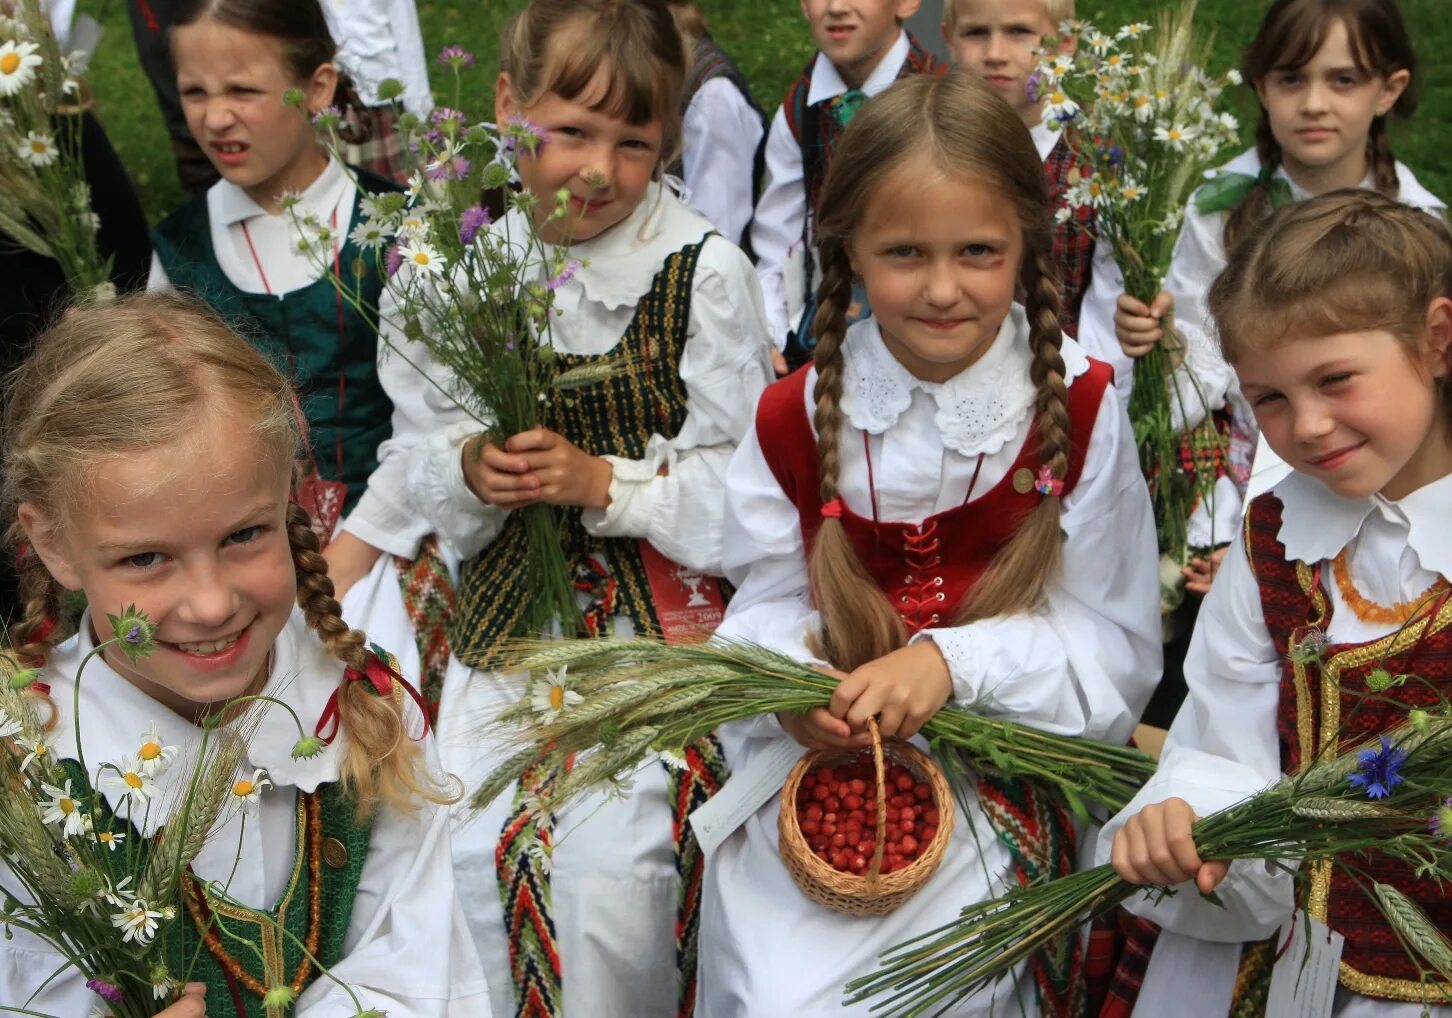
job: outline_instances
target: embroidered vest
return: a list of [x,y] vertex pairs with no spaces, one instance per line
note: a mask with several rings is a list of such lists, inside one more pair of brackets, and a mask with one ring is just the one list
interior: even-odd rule
[[[171,976],[207,984],[210,1010],[243,1018],[284,1018],[295,1009],[264,1008],[263,995],[272,983],[287,984],[299,993],[320,976],[319,969],[303,954],[302,945],[329,969],[342,959],[354,902],[371,840],[371,822],[357,822],[352,801],[335,781],[296,796],[296,848],[292,872],[280,897],[271,910],[259,911],[220,902],[194,879],[185,879],[178,918],[168,925],[161,945]],[[149,845],[129,823],[107,813],[97,823],[125,833],[129,844]],[[65,760],[63,765],[74,786],[89,796],[90,784],[77,761]],[[237,942],[237,936],[251,942],[256,952]]]
[[[651,434],[675,437],[687,417],[687,392],[679,374],[680,358],[687,339],[694,271],[704,239],[669,256],[638,304],[633,318],[618,346],[602,356],[556,355],[560,372],[622,358],[629,366],[613,372],[602,382],[554,395],[548,414],[552,426],[588,454],[643,458]],[[449,639],[455,656],[472,667],[487,667],[500,643],[515,633],[533,590],[526,566],[527,536],[521,514],[511,512],[495,541],[462,567],[457,615]],[[659,637],[660,629],[636,538],[597,538],[586,533],[578,507],[559,510],[567,558],[577,570],[588,556],[605,551],[618,589],[617,611],[629,617],[638,635]]]
[[[338,292],[326,276],[287,294],[248,293],[236,287],[220,268],[214,251],[205,193],[198,193],[152,231],[155,251],[173,286],[193,290],[240,332],[254,342],[295,385],[309,428],[310,450],[321,477],[347,484],[346,513],[355,505],[377,463],[377,446],[390,435],[392,405],[377,376],[377,333]],[[363,306],[377,307],[384,280],[373,260],[350,239],[341,248],[338,263],[346,285],[360,289]],[[398,185],[357,169],[360,187],[351,216],[356,221],[362,196],[399,190]]]
[[[1452,688],[1452,603],[1443,603],[1430,617],[1418,618],[1399,631],[1363,644],[1329,644],[1318,662],[1291,662],[1287,654],[1314,628],[1324,633],[1331,622],[1332,604],[1323,586],[1319,566],[1289,561],[1278,537],[1282,518],[1282,503],[1269,492],[1251,501],[1246,523],[1246,546],[1259,589],[1267,629],[1283,661],[1277,722],[1283,770],[1292,774],[1335,740],[1335,756],[1400,723],[1409,708],[1436,709]],[[1364,888],[1377,881],[1395,886],[1425,909],[1435,928],[1452,930],[1452,898],[1430,881],[1417,879],[1409,867],[1378,852],[1357,858],[1360,882],[1326,863],[1308,865],[1309,890],[1305,908],[1346,937],[1339,980],[1347,989],[1372,997],[1410,1001],[1438,998],[1439,987],[1422,984],[1414,964]],[[1407,682],[1368,698],[1365,677],[1380,666],[1393,674],[1413,673],[1428,682]],[[1441,984],[1440,994],[1452,994],[1452,984]]]

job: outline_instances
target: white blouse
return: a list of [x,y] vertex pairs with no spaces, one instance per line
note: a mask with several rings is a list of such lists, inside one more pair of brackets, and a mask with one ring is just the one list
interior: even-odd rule
[[[732,452],[749,425],[757,398],[771,377],[770,350],[760,293],[748,259],[732,244],[714,235],[704,242],[695,271],[686,344],[680,356],[679,373],[687,392],[687,417],[677,436],[651,435],[644,458],[603,457],[613,465],[609,508],[583,512],[585,529],[596,536],[646,538],[671,561],[707,572],[720,573],[723,477]],[[380,345],[380,374],[398,412],[409,422],[401,436],[396,422],[393,446],[380,449],[381,470],[396,457],[406,461],[407,485],[423,519],[460,558],[473,557],[498,535],[508,512],[479,501],[463,477],[461,445],[481,427],[424,378],[425,374],[449,387],[445,370],[434,362],[420,344],[406,343],[395,321],[385,325],[385,338],[402,347],[418,370]],[[578,355],[605,355],[617,345],[634,317],[636,306],[669,255],[704,238],[713,227],[660,185],[653,185],[633,215],[601,236],[570,246],[570,256],[583,263],[572,279],[555,291],[558,313],[550,337],[557,351]],[[508,218],[493,229],[509,228]]]
[[723,237],[739,246],[752,216],[755,199],[755,158],[765,130],[760,117],[734,83],[723,76],[705,81],[691,99],[684,114],[682,128],[682,170],[689,206],[714,224]]
[[[805,172],[801,149],[787,122],[784,107],[779,107],[770,126],[765,153],[765,179],[750,227],[750,239],[756,258],[770,334],[778,348],[784,348],[788,332],[795,326],[792,316],[802,295],[791,290],[801,286],[801,279],[789,282],[789,277],[802,260],[803,229],[807,208],[804,180]],[[863,83],[860,91],[873,98],[895,82],[911,50],[907,34],[902,31]],[[836,67],[820,52],[815,62],[806,101],[808,107],[846,92],[847,86]]]
[[[1124,810],[1104,826],[1095,861],[1108,862],[1114,832],[1143,807],[1175,796],[1185,799],[1200,816],[1228,807],[1281,778],[1280,746],[1276,725],[1280,695],[1281,660],[1265,624],[1259,590],[1241,536],[1230,550],[1204,603],[1184,666],[1188,695],[1169,731],[1156,774]],[[1293,472],[1273,489],[1285,506],[1280,534],[1289,561],[1322,562],[1349,548],[1349,568],[1358,591],[1378,604],[1394,604],[1419,596],[1440,576],[1452,576],[1452,534],[1445,525],[1452,476],[1442,478],[1395,502],[1379,495],[1353,500],[1339,498],[1314,479]],[[1131,900],[1127,908],[1160,924],[1165,930],[1155,948],[1136,1012],[1141,1015],[1179,1014],[1223,1018],[1229,1001],[1242,942],[1266,938],[1292,913],[1292,875],[1254,860],[1235,861],[1217,892],[1226,908],[1211,906],[1188,886],[1154,904],[1148,897]],[[1396,627],[1362,622],[1343,601],[1334,583],[1325,583],[1333,612],[1326,636],[1332,643],[1365,642],[1382,637]],[[1417,1018],[1422,1005],[1375,1000],[1341,991],[1335,1013],[1342,1018]],[[1193,1011],[1184,1011],[1185,1001],[1198,1001]]]
[[[490,1013],[486,983],[455,896],[446,810],[426,803],[410,815],[384,804],[377,813],[346,936],[344,956],[330,971],[359,995],[364,1007],[385,1009],[396,1018],[469,1018]],[[225,811],[192,867],[201,880],[225,883],[228,894],[250,908],[266,909],[276,903],[292,873],[296,850],[297,796],[337,779],[348,736],[345,730],[315,758],[294,760],[290,754],[299,734],[287,711],[259,702],[254,709],[261,717],[247,747],[246,772],[262,767],[274,785],[262,791],[256,814],[244,818],[237,810]],[[143,693],[97,657],[88,662],[80,682],[79,726],[92,781],[98,765],[135,754],[148,725],[154,722],[164,744],[180,748],[177,761],[157,779],[159,804],[173,802],[192,775],[191,761],[200,744],[200,730]],[[82,1016],[99,1002],[76,970],[65,971],[32,999],[36,987],[65,961],[35,936],[16,930],[0,944],[0,999],[56,1015]],[[282,698],[299,713],[308,735],[341,680],[344,665],[328,654],[296,609],[274,644],[272,672],[263,693]],[[76,759],[76,720],[71,711],[77,664],[94,647],[87,614],[77,635],[55,651],[45,671],[58,712],[55,751],[62,758]],[[347,1018],[357,1011],[347,994],[328,978],[319,978],[298,998],[298,1018]],[[150,836],[168,812],[155,808],[132,817],[143,835]],[[412,702],[405,701],[410,733],[418,735],[423,722]],[[430,768],[439,773],[432,737],[423,743]]]

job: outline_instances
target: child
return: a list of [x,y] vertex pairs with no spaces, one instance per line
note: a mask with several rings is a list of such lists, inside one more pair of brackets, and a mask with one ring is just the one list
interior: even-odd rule
[[[815,364],[768,388],[727,476],[726,567],[738,588],[720,636],[766,645],[846,672],[829,709],[758,721],[721,733],[737,773],[772,742],[788,736],[813,749],[865,745],[865,721],[877,714],[883,736],[911,737],[948,700],[1054,731],[1126,741],[1159,670],[1153,523],[1135,451],[1107,369],[1060,335],[1047,192],[1028,129],[1005,102],[972,74],[900,81],[866,106],[844,134],[821,198],[819,232],[823,270]],[[1050,876],[1072,865],[1074,831],[1064,815],[1045,808],[1015,856],[987,825],[1005,822],[1004,794],[1022,804],[1025,786],[982,783],[959,816],[942,867],[916,896],[886,918],[853,918],[811,904],[796,890],[778,856],[775,796],[719,847],[708,868],[701,942],[701,998],[706,1016],[836,1012],[846,980],[871,969],[879,951],[949,921],[964,904],[1002,893],[1014,870]],[[1033,1006],[1038,971],[964,1002],[954,1015]],[[844,315],[855,275],[872,301],[873,316],[848,328]],[[1079,990],[1077,966],[1066,983],[1040,986],[1048,1014]]]
[[[412,420],[435,419],[437,430],[415,448],[408,473],[416,505],[464,563],[440,724],[446,765],[472,785],[502,760],[503,745],[483,729],[485,720],[526,693],[525,677],[490,670],[501,643],[515,628],[531,593],[520,569],[527,549],[524,519],[512,509],[540,502],[560,507],[566,551],[591,631],[674,636],[668,609],[682,573],[720,573],[722,476],[770,374],[770,345],[755,277],[745,256],[660,184],[660,172],[678,145],[684,58],[679,34],[665,6],[648,0],[534,0],[504,30],[496,98],[497,122],[523,119],[548,139],[517,164],[522,186],[538,196],[541,220],[561,188],[569,191],[569,217],[540,225],[546,244],[568,244],[573,274],[552,281],[557,304],[549,339],[562,365],[616,364],[609,378],[549,403],[545,427],[497,439],[426,387],[414,389],[434,405],[405,408]],[[684,771],[653,764],[634,775],[634,793],[622,802],[597,796],[558,816],[531,817],[543,774],[535,775],[458,832],[454,859],[472,929],[488,970],[513,976],[493,981],[497,1014],[665,1015],[693,1000],[699,855],[683,815],[725,777],[712,740]],[[408,356],[447,391],[452,383],[416,344]],[[533,692],[545,710],[568,689],[539,676]],[[493,229],[524,236],[523,211],[513,210]]]
[[1187,406],[1185,424],[1194,427],[1210,412],[1221,411],[1217,425],[1230,447],[1229,475],[1217,481],[1213,507],[1201,507],[1190,522],[1190,544],[1199,547],[1222,546],[1217,556],[1193,561],[1185,573],[1190,591],[1204,594],[1225,545],[1238,530],[1255,437],[1252,415],[1235,388],[1234,375],[1214,344],[1204,294],[1226,264],[1226,248],[1251,231],[1272,207],[1342,187],[1368,187],[1417,207],[1441,211],[1445,206],[1390,154],[1386,120],[1391,113],[1408,118],[1416,108],[1415,51],[1395,0],[1278,0],[1268,9],[1243,61],[1243,76],[1256,90],[1262,108],[1254,148],[1233,159],[1191,201],[1163,291],[1149,307],[1123,293],[1118,269],[1097,266],[1085,312],[1085,341],[1115,360],[1126,393],[1133,362],[1163,337],[1159,319],[1171,312],[1185,347],[1185,365],[1174,377]]
[[670,8],[683,37],[687,54],[687,72],[683,100],[681,156],[671,172],[684,179],[689,206],[713,223],[725,238],[740,245],[752,214],[761,175],[766,116],[752,97],[746,79],[734,62],[712,39],[700,10],[692,0],[670,0]]
[[898,78],[915,74],[943,74],[947,69],[900,26],[917,10],[920,0],[803,0],[802,5],[817,51],[790,87],[771,125],[766,146],[766,180],[751,226],[750,237],[775,345],[786,354],[778,366],[798,366],[811,359],[813,299],[818,280],[813,221],[820,191],[842,130],[862,101],[879,93]]
[[[292,389],[270,363],[208,311],[175,294],[146,293],[70,312],[46,334],[6,388],[4,491],[9,549],[20,552],[25,618],[11,632],[21,664],[42,669],[54,722],[54,753],[73,760],[81,737],[88,763],[126,759],[152,723],[163,745],[196,747],[202,723],[240,695],[283,697],[311,734],[335,736],[316,756],[292,758],[299,731],[287,710],[261,706],[244,767],[259,795],[253,818],[229,808],[192,865],[198,915],[212,898],[200,882],[219,881],[242,910],[228,909],[232,933],[245,934],[251,909],[285,923],[365,1004],[398,1016],[487,1015],[487,991],[454,898],[445,804],[457,797],[432,776],[433,749],[402,682],[343,620],[304,511],[287,499],[300,438]],[[173,975],[205,983],[212,1014],[261,1014],[262,952],[225,938],[199,939],[208,926],[182,915],[173,925],[166,953]],[[0,999],[47,1013],[80,1016],[99,1003],[80,974],[37,938],[15,929],[0,948]],[[73,714],[76,669],[100,638],[105,615],[134,604],[156,626],[157,649],[133,663],[109,650],[86,666]],[[356,1013],[348,995],[289,945],[282,947],[300,1017]],[[67,592],[84,592],[88,606],[75,636],[56,646],[56,623]],[[174,800],[189,781],[190,767],[177,765],[156,778],[160,803]],[[136,811],[130,817],[146,817],[139,835],[152,838],[166,811]],[[320,919],[299,904],[317,892],[329,903]],[[167,1016],[200,1012],[189,1002]]]
[[[1100,846],[1123,878],[1167,886],[1194,879],[1202,892],[1217,887],[1224,908],[1202,900],[1193,890],[1128,906],[1164,925],[1141,996],[1141,1014],[1182,1013],[1184,1000],[1203,1000],[1194,1015],[1225,1014],[1240,957],[1239,942],[1267,937],[1292,914],[1292,877],[1277,868],[1251,863],[1222,863],[1200,863],[1188,835],[1192,818],[1228,806],[1323,753],[1332,756],[1447,694],[1445,611],[1427,611],[1452,570],[1444,537],[1452,447],[1448,431],[1447,355],[1452,343],[1452,239],[1442,221],[1370,190],[1343,190],[1278,210],[1241,244],[1208,298],[1224,350],[1265,439],[1295,471],[1251,503],[1244,532],[1232,547],[1205,604],[1186,664],[1190,695],[1173,724],[1156,776],[1108,827]],[[1345,936],[1336,1014],[1417,1016],[1423,999],[1440,1000],[1452,987],[1425,984],[1357,880],[1312,871],[1308,911]],[[1444,891],[1374,853],[1356,863],[1372,879],[1392,882],[1421,905],[1440,929],[1452,922]],[[1421,678],[1368,698],[1365,677],[1377,666]],[[1326,645],[1310,665],[1291,662],[1313,628]]]
[[[1044,100],[1034,95],[1031,82],[1044,38],[1057,36],[1061,24],[1074,16],[1073,0],[948,0],[943,7],[943,31],[954,63],[978,75],[1003,96],[1028,126],[1044,168],[1051,201],[1056,210],[1063,207],[1063,196],[1078,165],[1067,132],[1051,130],[1043,119]],[[1089,281],[1094,249],[1094,218],[1092,209],[1085,207],[1054,227],[1054,251],[1060,279],[1063,329],[1076,336],[1079,309]],[[1069,55],[1074,49],[1073,37],[1058,51]]]
[[[409,622],[424,615],[395,575],[395,555],[406,578],[438,559],[436,547],[404,494],[405,459],[393,458],[380,470],[378,446],[388,438],[393,405],[377,377],[377,332],[339,293],[324,272],[342,272],[363,290],[363,303],[377,306],[383,280],[373,261],[350,236],[370,195],[398,189],[389,181],[337,164],[318,143],[309,119],[336,102],[355,108],[354,92],[332,62],[336,51],[317,0],[185,0],[171,32],[179,85],[189,127],[224,178],[164,220],[156,230],[151,286],[177,285],[194,290],[257,343],[296,384],[309,428],[307,472],[299,499],[313,513],[346,615],[403,653],[406,670],[414,670],[415,633]],[[296,220],[311,216],[332,233],[331,251],[299,251]],[[282,98],[290,87],[304,91],[304,109],[288,108]]]

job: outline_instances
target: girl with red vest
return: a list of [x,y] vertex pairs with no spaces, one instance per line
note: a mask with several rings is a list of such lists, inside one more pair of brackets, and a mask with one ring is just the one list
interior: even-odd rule
[[[1210,291],[1209,301],[1226,355],[1265,439],[1294,471],[1251,502],[1245,525],[1205,602],[1184,668],[1190,692],[1168,736],[1158,773],[1106,830],[1099,852],[1129,881],[1168,886],[1190,880],[1220,897],[1214,906],[1194,892],[1140,900],[1128,906],[1164,927],[1147,971],[1138,1014],[1225,1015],[1235,993],[1265,985],[1277,946],[1243,943],[1275,935],[1297,905],[1344,937],[1334,1015],[1418,1017],[1425,1001],[1447,1001],[1452,985],[1428,982],[1367,894],[1373,882],[1391,883],[1419,903],[1439,929],[1452,927],[1452,908],[1445,890],[1377,852],[1357,857],[1357,880],[1322,863],[1294,874],[1256,862],[1201,863],[1189,834],[1194,817],[1230,805],[1322,754],[1334,758],[1404,719],[1410,709],[1439,707],[1450,690],[1452,546],[1445,523],[1452,482],[1447,353],[1452,344],[1452,237],[1441,220],[1369,189],[1336,191],[1280,209],[1240,245]],[[1418,679],[1377,692],[1370,677],[1378,668]]]
[[[1029,131],[1003,99],[970,74],[912,77],[867,103],[845,133],[823,191],[818,227],[824,271],[813,364],[769,387],[726,476],[725,567],[738,588],[719,635],[766,645],[837,671],[842,682],[830,706],[800,716],[766,717],[721,731],[737,775],[774,755],[785,737],[814,748],[865,746],[867,719],[877,717],[883,735],[910,738],[948,701],[1058,732],[1125,741],[1159,674],[1159,635],[1153,522],[1127,421],[1112,392],[1111,373],[1061,333],[1047,190]],[[1077,831],[1060,809],[1026,785],[985,780],[968,790],[944,863],[917,896],[886,917],[848,917],[812,904],[796,889],[777,855],[777,797],[770,796],[718,847],[706,871],[700,954],[702,1015],[868,1013],[840,1008],[843,983],[871,968],[879,951],[951,920],[963,905],[1001,893],[1016,880],[1051,876],[1073,867]],[[1059,965],[1036,964],[952,1011],[973,1016],[1021,1003],[1032,1013],[1069,1013],[1083,987],[1075,943]],[[867,290],[874,317],[846,326],[854,278]]]

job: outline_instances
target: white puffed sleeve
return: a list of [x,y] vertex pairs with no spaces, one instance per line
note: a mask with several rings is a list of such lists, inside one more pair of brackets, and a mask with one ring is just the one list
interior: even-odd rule
[[771,124],[765,152],[765,180],[750,227],[751,245],[757,260],[757,273],[764,296],[767,321],[777,348],[783,348],[792,323],[789,319],[789,299],[786,289],[785,266],[792,247],[802,242],[806,211],[803,162],[800,148],[787,122],[784,108],[779,108]]
[[706,81],[693,96],[683,116],[682,166],[684,179],[690,195],[689,206],[707,218],[726,239],[740,245],[753,213],[756,155],[764,130],[760,117],[732,81],[722,76]]
[[[1276,724],[1281,663],[1265,625],[1258,587],[1240,537],[1232,547],[1204,603],[1183,667],[1189,692],[1168,733],[1157,772],[1125,808],[1105,825],[1096,852],[1098,863],[1108,862],[1115,832],[1144,807],[1175,796],[1186,800],[1200,817],[1232,805],[1280,780],[1281,764]],[[1260,939],[1270,935],[1292,911],[1293,875],[1256,859],[1232,862],[1226,880],[1216,889],[1224,908],[1204,900],[1189,884],[1155,904],[1147,899],[1134,899],[1125,906],[1175,933],[1204,940],[1230,942]]]
[[1160,676],[1162,666],[1156,544],[1152,512],[1128,421],[1113,391],[1104,392],[1079,481],[1064,501],[1061,519],[1063,535],[1061,577],[1050,592],[1045,607],[1034,613],[989,618],[961,626],[923,630],[915,639],[932,639],[943,653],[951,673],[955,701],[981,714],[1011,717],[1047,731],[1115,742],[1127,741]]
[[1223,407],[1237,379],[1221,354],[1207,299],[1210,286],[1227,265],[1223,240],[1223,218],[1220,213],[1199,213],[1191,200],[1163,287],[1174,299],[1174,324],[1185,344],[1184,362],[1172,374],[1172,420],[1180,427],[1194,427],[1203,421],[1208,413]]
[[723,500],[726,468],[736,446],[750,426],[756,402],[771,377],[770,344],[759,292],[750,263],[740,250],[720,237],[712,237],[704,244],[695,270],[687,341],[680,357],[679,373],[687,393],[687,417],[677,436],[652,435],[642,460],[605,456],[613,468],[608,509],[586,509],[581,518],[587,530],[596,536],[645,538],[670,560],[703,572],[720,573]]

